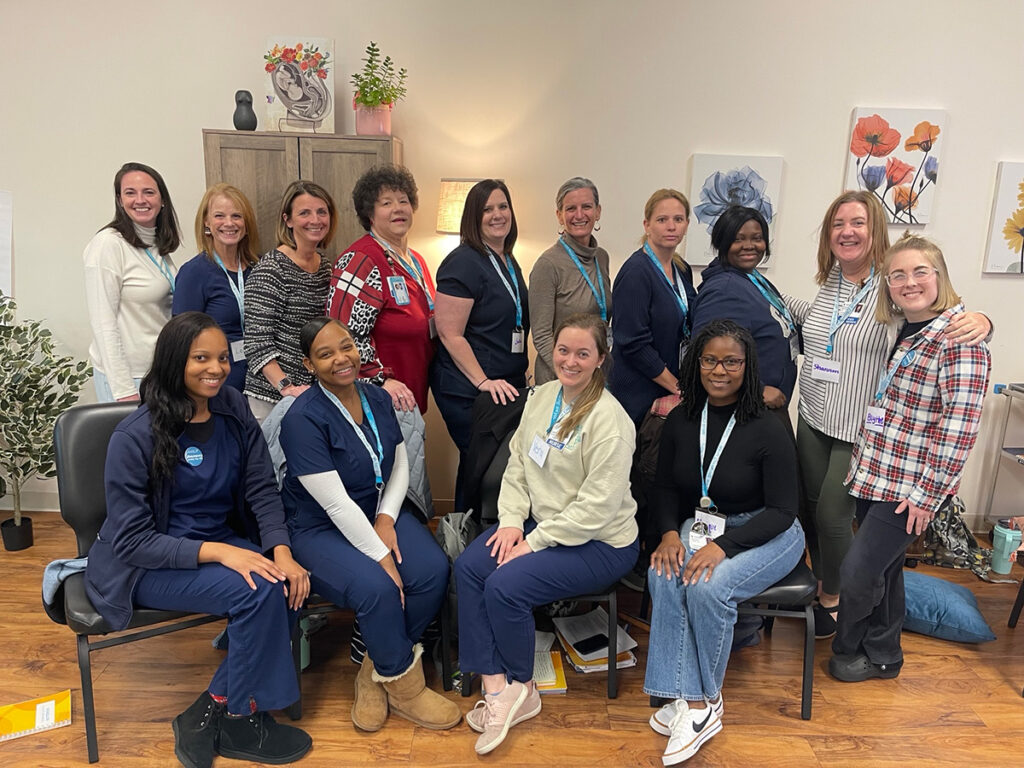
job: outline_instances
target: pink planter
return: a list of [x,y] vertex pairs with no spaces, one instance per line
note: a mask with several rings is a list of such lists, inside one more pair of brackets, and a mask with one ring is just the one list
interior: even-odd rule
[[373,107],[369,107],[359,104],[354,104],[356,135],[391,135],[391,116],[392,104]]

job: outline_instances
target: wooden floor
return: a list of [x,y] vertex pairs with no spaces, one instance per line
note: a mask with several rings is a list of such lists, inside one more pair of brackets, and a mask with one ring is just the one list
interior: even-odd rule
[[[724,728],[686,765],[703,766],[965,766],[1024,766],[1024,625],[1009,631],[1005,624],[1016,590],[1015,585],[982,583],[971,574],[920,567],[971,587],[999,640],[979,646],[959,645],[910,634],[903,637],[907,661],[898,680],[842,684],[827,676],[828,642],[817,643],[812,721],[799,718],[800,624],[779,619],[772,637],[733,655],[726,678]],[[605,676],[568,673],[569,695],[545,697],[542,715],[513,729],[505,744],[486,758],[477,757],[472,748],[475,737],[464,723],[446,733],[429,732],[393,716],[377,735],[357,732],[349,719],[355,667],[347,660],[348,628],[344,615],[334,614],[328,627],[313,637],[312,666],[304,673],[305,715],[300,724],[314,736],[314,750],[300,763],[307,768],[376,764],[468,766],[494,765],[659,766],[666,739],[648,728],[651,711],[641,689],[647,635],[634,630],[640,645],[640,667],[620,672],[620,697],[612,702],[605,698]],[[69,688],[73,690],[73,722],[70,726],[0,744],[0,766],[87,766],[80,684],[72,632],[49,621],[39,605],[42,565],[74,551],[72,534],[55,513],[35,514],[36,546],[20,553],[0,552],[0,703],[12,703]],[[203,690],[222,655],[209,644],[220,623],[93,653],[101,765],[135,767],[176,765],[170,721]],[[636,607],[635,593],[619,593],[627,607]],[[474,701],[449,694],[466,711]],[[242,765],[219,758],[214,765]]]

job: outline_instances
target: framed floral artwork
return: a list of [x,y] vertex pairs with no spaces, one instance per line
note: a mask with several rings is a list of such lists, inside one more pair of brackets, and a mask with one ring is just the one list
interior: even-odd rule
[[999,162],[991,221],[985,259],[984,272],[1024,274],[1024,162]]
[[759,210],[771,226],[778,212],[783,166],[783,157],[701,154],[693,154],[690,199],[693,210],[687,236],[686,259],[690,264],[706,265],[716,256],[711,247],[710,233],[722,212],[731,205],[747,206]]
[[869,190],[880,200],[890,225],[923,225],[929,223],[939,170],[939,157],[945,142],[947,114],[942,110],[858,108],[854,110],[848,153],[845,189]]
[[263,56],[263,65],[266,76],[265,100],[267,130],[321,133],[334,133],[334,44],[332,39],[308,37],[288,38],[278,36],[267,40],[267,48]]

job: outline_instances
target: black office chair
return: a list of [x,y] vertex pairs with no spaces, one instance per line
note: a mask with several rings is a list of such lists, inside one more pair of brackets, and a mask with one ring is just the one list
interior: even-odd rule
[[[76,406],[63,413],[57,420],[54,431],[54,440],[59,498],[62,518],[76,531],[78,557],[86,556],[106,516],[104,484],[104,467],[109,439],[116,425],[137,408],[137,403],[109,403]],[[224,617],[140,608],[135,608],[129,628],[115,636],[98,640],[89,640],[94,636],[105,636],[113,631],[92,605],[85,591],[84,573],[77,573],[63,582],[63,598],[46,612],[55,622],[66,624],[76,635],[89,763],[99,760],[92,685],[90,654],[95,651],[218,621]]]
[[[1024,580],[1022,580],[1021,585],[1018,591],[1017,596],[1008,620],[1008,628],[1015,628],[1017,624],[1022,608],[1024,608]],[[1021,696],[1024,697],[1024,690],[1022,690]]]

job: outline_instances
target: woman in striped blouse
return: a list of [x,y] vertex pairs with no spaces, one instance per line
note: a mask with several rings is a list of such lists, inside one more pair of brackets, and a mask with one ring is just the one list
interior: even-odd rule
[[[822,639],[835,634],[840,588],[839,568],[853,539],[852,524],[855,504],[842,484],[850,464],[851,452],[888,350],[885,326],[874,319],[873,310],[879,293],[881,263],[889,244],[884,211],[873,193],[848,190],[834,200],[826,212],[820,230],[816,281],[821,287],[812,303],[786,296],[786,305],[801,327],[805,356],[799,377],[797,448],[805,498],[804,525],[813,568],[819,580],[819,602],[815,610],[816,635]],[[991,324],[983,314],[961,313],[953,317],[945,333],[954,341],[976,345],[991,332]]]

